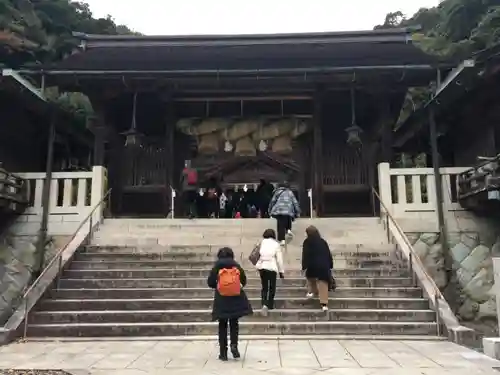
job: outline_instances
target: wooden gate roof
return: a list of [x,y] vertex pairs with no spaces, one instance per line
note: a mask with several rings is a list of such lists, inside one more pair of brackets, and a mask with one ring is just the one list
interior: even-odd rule
[[451,65],[425,53],[412,44],[411,29],[393,29],[349,32],[264,35],[175,36],[157,36],[91,35],[76,33],[75,37],[80,39],[81,47],[78,52],[59,62],[31,69],[31,73],[43,71],[46,75],[63,75],[81,78],[97,77],[152,75],[172,76],[189,75],[209,75],[216,78],[225,75],[239,76],[246,75],[294,75],[304,77],[305,75],[326,74],[332,75],[347,71],[375,71],[399,70],[399,81],[412,77],[425,85],[435,74],[435,68],[451,67]]
[[385,30],[377,31],[307,34],[230,36],[111,36],[76,34],[83,42],[84,51],[51,66],[63,70],[101,70],[105,71],[120,70],[157,70],[256,69],[296,69],[318,66],[346,67],[351,66],[377,66],[406,65],[410,66],[425,65],[435,66],[440,62],[435,58],[426,54],[412,44],[410,33],[406,30]]

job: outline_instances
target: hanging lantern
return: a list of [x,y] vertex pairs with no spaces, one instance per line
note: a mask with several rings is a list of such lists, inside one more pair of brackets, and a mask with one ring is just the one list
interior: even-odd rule
[[350,126],[344,130],[347,132],[347,143],[352,146],[358,146],[362,144],[361,133],[364,131],[357,125],[356,120],[355,93],[354,89],[351,89],[351,126]]
[[361,138],[361,134],[363,131],[360,127],[355,124],[345,129],[347,133],[347,143],[350,145],[358,145],[362,143]]
[[142,142],[143,134],[137,130],[136,116],[137,106],[137,93],[135,93],[133,97],[133,102],[132,119],[131,128],[127,131],[121,134],[126,136],[125,143],[125,147],[131,146],[135,146],[142,147]]
[[230,142],[226,140],[224,146],[224,151],[230,153],[228,152],[232,152],[233,148],[233,146]]

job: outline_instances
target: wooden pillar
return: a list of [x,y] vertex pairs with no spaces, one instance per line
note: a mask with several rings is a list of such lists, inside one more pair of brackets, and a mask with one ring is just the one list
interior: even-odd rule
[[316,210],[316,214],[319,218],[323,212],[323,153],[322,128],[324,92],[321,87],[316,90],[314,98],[313,121],[313,148],[312,152],[313,160],[313,182],[312,186],[313,192],[313,206]]
[[380,103],[381,107],[381,135],[380,133],[381,155],[380,162],[384,162],[391,163],[393,159],[393,126],[394,128],[393,118],[390,107],[390,103],[389,98],[385,97]]
[[[175,172],[175,123],[176,121],[174,99],[170,93],[169,95],[165,97],[166,108],[165,119],[165,143],[167,159],[166,162],[166,180],[168,192],[167,194],[168,202],[166,202],[167,214],[176,207],[171,207],[172,197],[172,189],[176,189]],[[176,215],[173,211],[172,214]]]
[[[94,139],[92,165],[105,167],[108,171],[108,187],[113,189],[110,198],[110,204],[107,208],[106,215],[111,215],[119,212],[121,196],[120,190],[117,186],[119,174],[119,169],[112,170],[111,164],[120,157],[115,154],[120,150],[118,146],[122,141],[113,127],[107,115],[109,110],[108,105],[116,93],[111,91],[107,92],[99,92],[93,90],[86,92],[94,110],[94,115],[88,119],[87,127],[94,135]],[[110,155],[106,159],[106,143],[110,142]]]
[[106,129],[104,125],[98,125],[93,129],[94,135],[94,141],[93,164],[95,166],[105,166],[105,149],[106,133]]
[[105,166],[105,145],[107,138],[107,126],[105,106],[106,105],[105,100],[101,95],[89,95],[89,100],[91,101],[94,111],[94,115],[89,120],[87,126],[94,134],[93,163],[94,166]]
[[40,226],[37,235],[35,258],[35,265],[32,275],[32,282],[40,276],[43,269],[45,258],[45,253],[47,246],[47,238],[50,203],[50,198],[52,183],[52,176],[54,156],[54,146],[56,135],[57,112],[56,105],[50,107],[51,111],[47,140],[46,173],[43,186],[42,195],[42,216]]
[[[379,109],[378,120],[375,127],[371,132],[372,142],[371,148],[367,152],[368,164],[370,169],[369,178],[370,188],[377,188],[380,195],[384,187],[380,186],[380,167],[381,163],[388,163],[388,168],[394,157],[393,152],[393,129],[395,119],[391,111],[391,106],[390,97],[383,95],[374,99]],[[379,205],[374,195],[370,194],[371,205],[374,217],[380,213]],[[390,204],[388,203],[384,201],[385,204]]]

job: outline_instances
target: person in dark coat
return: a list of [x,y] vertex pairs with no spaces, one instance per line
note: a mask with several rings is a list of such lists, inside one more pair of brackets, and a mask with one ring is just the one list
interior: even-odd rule
[[236,296],[221,296],[217,289],[219,273],[220,269],[226,269],[237,268],[240,273],[240,283],[243,289],[247,282],[245,273],[241,266],[234,260],[234,254],[231,248],[225,247],[220,249],[217,255],[218,260],[216,262],[208,277],[207,283],[209,287],[215,290],[212,314],[212,319],[219,321],[218,335],[220,350],[219,360],[228,361],[228,323],[230,332],[230,345],[231,353],[234,358],[240,358],[240,354],[238,348],[239,318],[253,314],[253,310],[245,293],[242,288],[240,295]]
[[273,185],[269,183],[262,178],[258,187],[256,191],[256,205],[260,213],[262,218],[269,218],[269,214],[268,211],[270,202],[273,195],[274,190]]
[[320,302],[323,311],[328,311],[328,296],[329,286],[332,278],[333,260],[328,244],[321,236],[317,228],[313,226],[309,226],[306,230],[307,238],[303,241],[302,264],[302,269],[305,273],[307,280],[308,289],[307,298],[313,298],[316,293],[319,297]]

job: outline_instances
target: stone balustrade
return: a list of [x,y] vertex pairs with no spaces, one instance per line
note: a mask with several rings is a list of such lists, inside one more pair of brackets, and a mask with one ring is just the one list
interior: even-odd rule
[[[63,172],[53,172],[52,177],[50,191],[48,233],[52,235],[72,235],[79,225],[102,198],[105,193],[107,184],[107,177],[106,168],[95,165],[91,171]],[[28,207],[11,230],[17,235],[34,235],[39,229],[43,211],[42,202],[43,189],[46,175],[43,171],[34,173],[15,173],[28,182]],[[104,207],[101,207],[93,213],[92,222],[96,223],[102,219]]]

